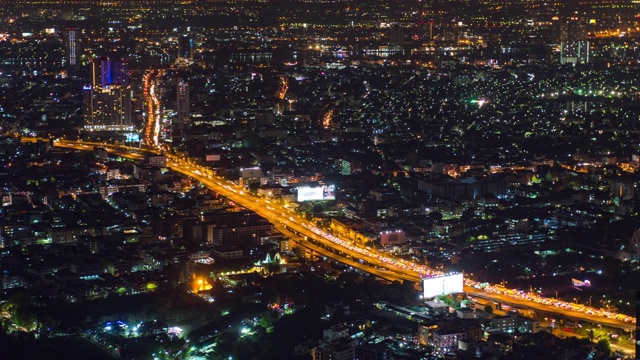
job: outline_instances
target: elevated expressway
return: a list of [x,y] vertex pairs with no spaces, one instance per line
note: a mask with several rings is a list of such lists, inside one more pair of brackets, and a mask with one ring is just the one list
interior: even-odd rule
[[[296,241],[302,245],[325,256],[391,281],[399,281],[408,280],[421,285],[421,281],[424,275],[412,269],[381,260],[378,256],[388,258],[388,254],[381,254],[374,250],[362,248],[363,251],[355,251],[326,238],[311,230],[315,225],[298,216],[284,207],[272,201],[256,197],[245,191],[237,188],[234,184],[216,176],[208,169],[177,158],[170,155],[170,167],[174,170],[196,179],[212,190],[216,192],[241,206],[251,210],[266,218],[273,223],[278,230],[282,230],[287,235],[298,235]],[[635,324],[618,320],[557,307],[500,294],[492,293],[466,285],[464,289],[469,295],[493,301],[511,304],[518,307],[556,314],[576,319],[631,331],[635,330]]]
[[[408,280],[420,285],[422,278],[428,274],[424,272],[425,266],[416,266],[403,260],[395,260],[388,255],[375,250],[359,246],[350,241],[339,239],[318,229],[315,225],[292,212],[288,209],[274,201],[257,197],[239,188],[233,183],[215,175],[209,168],[194,164],[188,159],[167,153],[169,168],[197,180],[213,191],[269,220],[275,228],[293,239],[301,245],[324,256],[390,281],[401,281]],[[465,284],[464,291],[472,296],[498,302],[511,304],[517,307],[535,310],[625,330],[633,332],[636,328],[635,323],[581,312],[502,294],[491,293]],[[58,139],[54,142],[54,146],[79,150],[93,150],[94,146],[101,147],[125,157],[136,159],[144,158],[144,154],[158,154],[159,151],[93,142],[62,140]],[[426,270],[431,274],[438,274],[432,270]]]
[[321,255],[333,259],[391,281],[399,281],[408,280],[414,282],[420,282],[420,274],[413,272],[408,272],[400,267],[391,265],[370,256],[366,256],[346,248],[337,247],[335,243],[327,240],[309,229],[313,224],[303,219],[284,207],[268,200],[257,197],[236,187],[233,183],[215,176],[210,170],[174,156],[169,155],[168,166],[173,170],[194,178],[210,189],[241,206],[251,210],[270,221],[274,227],[305,247]]

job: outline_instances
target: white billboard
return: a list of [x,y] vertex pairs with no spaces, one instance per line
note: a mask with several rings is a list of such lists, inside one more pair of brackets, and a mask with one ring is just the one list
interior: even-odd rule
[[381,245],[394,244],[398,244],[406,242],[406,236],[404,230],[385,230],[380,233],[379,237]]
[[310,201],[335,200],[335,185],[325,185],[321,186],[306,186],[297,188],[297,202]]
[[247,179],[258,178],[258,179],[262,177],[262,171],[260,167],[253,167],[251,168],[241,168],[240,171],[240,175],[242,179]]
[[462,273],[456,273],[447,275],[423,279],[423,296],[426,300],[437,296],[458,293],[463,293],[463,286],[464,282]]
[[141,138],[139,133],[127,133],[125,134],[126,138],[126,141],[129,142],[137,142],[141,141]]

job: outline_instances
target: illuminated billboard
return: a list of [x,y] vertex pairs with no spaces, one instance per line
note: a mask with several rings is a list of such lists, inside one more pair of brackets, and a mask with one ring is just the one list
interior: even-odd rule
[[423,279],[423,298],[428,299],[438,296],[459,293],[463,293],[463,274],[461,273],[447,275]]
[[571,279],[573,287],[578,287],[591,286],[591,284],[590,280],[584,280],[584,281],[573,278]]
[[379,238],[382,245],[394,244],[398,244],[406,242],[406,236],[404,230],[385,230],[380,233]]
[[139,133],[126,133],[126,141],[129,142],[137,142],[141,141],[141,138]]
[[306,186],[297,188],[297,202],[312,201],[331,200],[335,200],[335,185],[323,185],[321,186]]

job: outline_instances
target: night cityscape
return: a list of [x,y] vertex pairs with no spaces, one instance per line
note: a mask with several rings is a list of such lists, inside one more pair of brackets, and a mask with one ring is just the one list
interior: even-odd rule
[[636,326],[640,267],[640,0],[0,0],[0,359],[397,360],[577,360],[636,359]]

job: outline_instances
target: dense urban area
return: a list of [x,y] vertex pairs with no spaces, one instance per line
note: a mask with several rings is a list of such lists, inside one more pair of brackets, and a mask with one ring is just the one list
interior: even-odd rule
[[635,0],[446,0],[147,0],[0,0],[0,359],[283,359],[310,360],[493,359],[635,359],[637,294],[640,263],[640,2]]

